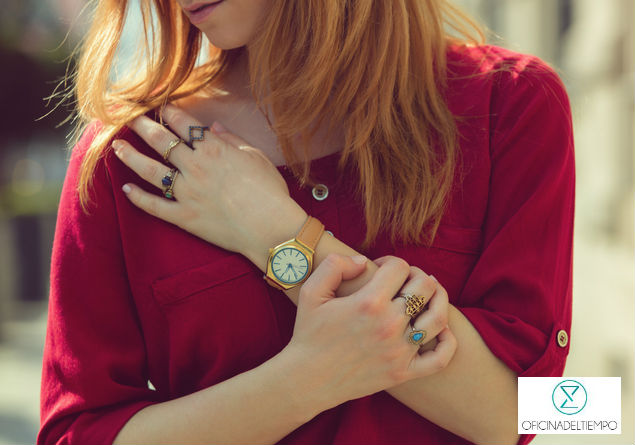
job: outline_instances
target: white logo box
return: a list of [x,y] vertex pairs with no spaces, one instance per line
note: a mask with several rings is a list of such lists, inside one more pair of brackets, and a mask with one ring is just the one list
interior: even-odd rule
[[621,377],[519,377],[518,382],[518,434],[621,434]]

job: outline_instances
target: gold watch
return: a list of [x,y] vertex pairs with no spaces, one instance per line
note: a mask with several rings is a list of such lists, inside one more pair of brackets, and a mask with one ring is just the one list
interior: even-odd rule
[[305,281],[312,271],[314,251],[324,231],[324,225],[317,219],[309,216],[304,224],[295,238],[282,243],[269,250],[266,273],[264,278],[269,284],[278,289],[283,290],[287,290],[299,285]]

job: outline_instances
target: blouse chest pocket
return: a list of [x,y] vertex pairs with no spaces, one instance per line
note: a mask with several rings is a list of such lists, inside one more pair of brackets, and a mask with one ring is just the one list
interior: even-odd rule
[[412,246],[397,246],[394,255],[403,258],[411,265],[421,268],[424,272],[434,275],[445,288],[448,293],[451,302],[455,303],[466,281],[473,269],[481,253],[482,234],[481,230],[456,226],[440,225],[433,243],[430,247]]
[[153,295],[162,308],[168,323],[168,343],[171,392],[176,396],[189,393],[214,384],[257,366],[279,351],[279,332],[262,273],[243,257],[238,255],[229,255],[207,264],[155,280],[152,285]]
[[475,255],[480,254],[482,238],[482,233],[480,229],[476,229],[456,226],[440,225],[433,243],[431,247],[451,252],[469,255]]

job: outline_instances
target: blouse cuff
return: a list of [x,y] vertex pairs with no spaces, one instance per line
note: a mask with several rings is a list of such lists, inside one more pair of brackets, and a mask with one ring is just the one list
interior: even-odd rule
[[[66,429],[65,434],[61,437],[50,430],[41,430],[37,442],[39,444],[65,443],[74,444],[112,444],[117,435],[128,421],[132,417],[139,411],[144,408],[155,403],[151,401],[141,401],[117,407],[108,407],[84,412],[75,419],[70,427]],[[52,442],[46,437],[59,437],[58,442]],[[57,427],[64,428],[66,425],[59,425]],[[52,429],[56,429],[55,425]]]

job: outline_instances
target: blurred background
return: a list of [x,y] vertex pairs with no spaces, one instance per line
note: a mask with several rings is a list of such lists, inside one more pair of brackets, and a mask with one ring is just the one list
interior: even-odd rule
[[[558,70],[571,97],[576,142],[577,182],[572,343],[565,376],[620,376],[622,380],[622,436],[540,435],[534,444],[634,443],[633,385],[635,340],[634,272],[634,148],[635,0],[455,0],[461,6],[490,28],[490,42],[518,51],[536,54]],[[69,115],[69,108],[46,106],[46,100],[65,73],[67,59],[85,31],[89,14],[78,15],[87,2],[80,0],[3,0],[3,12],[0,18],[0,102],[2,106],[0,124],[0,243],[4,254],[0,256],[0,444],[33,444],[38,428],[39,379],[46,320],[49,266],[58,200],[68,159],[66,148],[69,125],[58,125]],[[134,20],[127,30],[127,43],[135,33]]]

